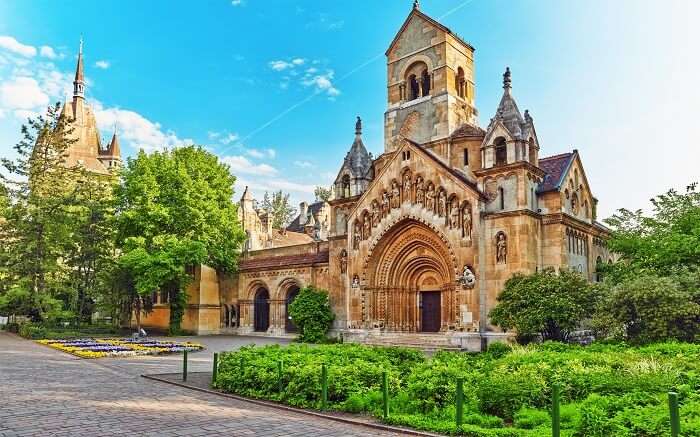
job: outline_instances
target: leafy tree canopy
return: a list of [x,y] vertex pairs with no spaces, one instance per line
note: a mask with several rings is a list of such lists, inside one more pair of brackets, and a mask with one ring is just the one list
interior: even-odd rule
[[290,194],[281,192],[281,190],[277,192],[273,192],[271,196],[268,192],[266,192],[263,199],[262,206],[263,210],[273,215],[273,228],[281,229],[290,223],[296,214],[296,209],[292,207],[289,201]]
[[540,334],[544,340],[556,340],[565,341],[582,320],[592,315],[596,299],[596,291],[583,276],[576,272],[564,269],[557,273],[552,268],[529,275],[516,274],[506,282],[504,289],[499,296],[497,305],[490,312],[491,321],[503,329],[514,329],[522,341]]
[[326,202],[330,200],[332,195],[332,192],[330,188],[323,187],[321,186],[317,186],[314,191],[314,193],[316,201],[322,201]]
[[327,290],[319,289],[312,286],[308,286],[303,288],[289,306],[289,312],[295,325],[298,327],[300,334],[300,340],[304,342],[316,343],[320,342],[324,339],[335,317],[330,306],[329,295]]

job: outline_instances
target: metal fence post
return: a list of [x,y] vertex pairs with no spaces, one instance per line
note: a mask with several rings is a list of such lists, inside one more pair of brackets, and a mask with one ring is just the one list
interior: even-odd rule
[[668,397],[669,407],[670,413],[671,433],[672,437],[678,437],[680,434],[680,418],[679,411],[678,394],[675,392],[669,392]]
[[461,427],[463,422],[463,384],[464,380],[461,377],[457,379],[456,394],[456,424],[457,428]]
[[552,386],[552,437],[560,437],[560,387],[557,383]]
[[388,372],[384,371],[382,375],[382,383],[383,405],[383,415],[384,419],[388,419],[389,413],[389,401],[388,378]]
[[218,353],[215,352],[213,355],[213,360],[212,379],[212,384],[215,384],[216,382],[218,370]]
[[283,368],[283,364],[282,360],[279,360],[277,364],[277,368],[278,388],[278,392],[281,394],[283,391],[283,383],[282,376]]
[[322,392],[321,407],[324,411],[327,407],[327,393],[328,389],[327,372],[327,368],[325,363],[323,362],[321,372],[321,378]]
[[182,379],[183,381],[187,381],[187,374],[188,356],[188,352],[185,350],[183,353],[183,358],[182,375]]

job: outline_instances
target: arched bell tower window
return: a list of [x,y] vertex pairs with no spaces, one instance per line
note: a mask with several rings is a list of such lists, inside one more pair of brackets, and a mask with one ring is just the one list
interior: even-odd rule
[[341,196],[344,198],[350,197],[350,179],[349,175],[345,175],[342,179],[341,186]]
[[420,97],[420,87],[417,79],[415,74],[413,74],[408,77],[407,83],[408,81],[409,91],[409,99],[407,100],[414,100]]
[[496,139],[495,144],[496,164],[498,166],[507,164],[507,147],[505,138],[501,137]]
[[466,94],[466,90],[465,79],[464,71],[462,67],[458,67],[457,73],[456,76],[456,88],[458,96],[462,98],[465,98]]
[[431,79],[427,69],[422,71],[421,78],[421,84],[422,96],[426,96],[430,95],[431,85]]

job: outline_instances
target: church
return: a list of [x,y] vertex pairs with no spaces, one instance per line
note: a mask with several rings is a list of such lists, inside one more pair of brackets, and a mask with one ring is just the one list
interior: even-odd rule
[[[356,118],[352,143],[338,170],[331,201],[299,204],[299,216],[283,229],[274,229],[272,217],[258,208],[247,187],[239,202],[238,217],[248,237],[236,274],[226,277],[203,265],[195,268],[182,327],[197,334],[294,335],[296,328],[288,315],[288,307],[303,286],[311,285],[328,290],[335,319],[332,333],[350,342],[480,350],[493,341],[503,341],[510,335],[490,323],[488,315],[505,283],[514,273],[531,273],[548,267],[576,269],[593,282],[597,279],[596,266],[613,258],[606,245],[609,230],[596,221],[597,199],[593,196],[578,150],[541,157],[545,145],[539,143],[533,115],[519,109],[514,96],[512,71],[506,68],[502,78],[503,95],[485,127],[479,127],[476,96],[474,48],[449,29],[424,13],[416,2],[386,52],[387,107],[384,116],[384,152],[375,158],[367,150],[362,139],[362,119]],[[74,100],[64,110],[73,112],[87,145],[73,159],[107,170],[118,163],[118,142],[115,135],[109,147],[102,147],[92,114],[83,102],[83,82],[79,59]],[[170,305],[154,292],[154,311],[141,321],[146,326],[167,328]]]

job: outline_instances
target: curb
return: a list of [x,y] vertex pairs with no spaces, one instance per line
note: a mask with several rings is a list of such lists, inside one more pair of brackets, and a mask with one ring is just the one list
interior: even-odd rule
[[[326,414],[316,411],[296,408],[274,402],[249,398],[227,393],[220,392],[162,378],[158,375],[147,375],[143,374],[141,377],[147,379],[164,383],[205,393],[233,399],[253,404],[321,418],[354,425],[362,426],[379,430],[393,432],[398,434],[427,437],[440,437],[443,435],[432,433],[424,432],[412,429],[396,427],[378,423],[366,422],[349,418]],[[190,372],[190,374],[201,373],[210,373],[208,372]]]

